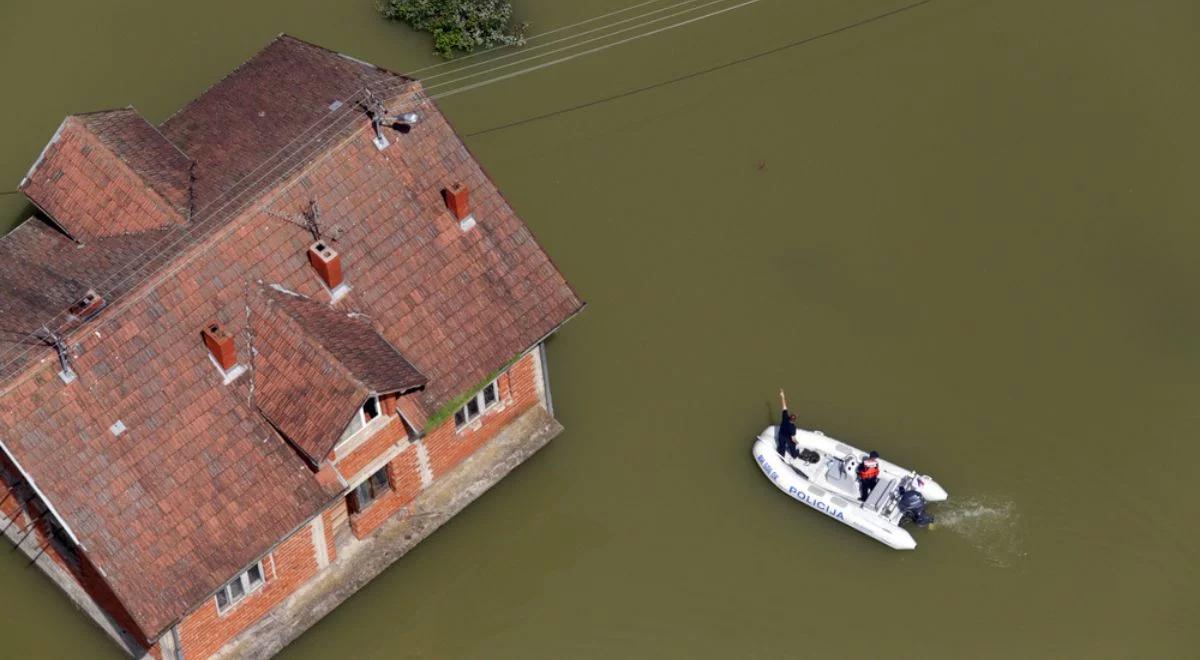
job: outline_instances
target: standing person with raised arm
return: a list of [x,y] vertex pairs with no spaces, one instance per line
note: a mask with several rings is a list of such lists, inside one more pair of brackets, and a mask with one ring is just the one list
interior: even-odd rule
[[795,440],[797,429],[795,423],[797,417],[789,412],[784,391],[781,387],[779,393],[782,411],[781,419],[777,429],[777,451],[782,457],[790,456],[796,458],[799,454]]

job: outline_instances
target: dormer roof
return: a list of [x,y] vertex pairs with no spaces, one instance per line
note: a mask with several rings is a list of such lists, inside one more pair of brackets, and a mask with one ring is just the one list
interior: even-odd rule
[[131,107],[70,116],[65,119],[19,187],[27,197],[67,234],[82,242],[99,237],[129,234],[186,224],[189,216],[192,162]]
[[321,464],[330,453],[353,414],[369,395],[411,392],[423,388],[428,380],[364,319],[280,287],[262,286],[258,294],[252,322],[256,355],[255,374],[255,402],[264,415],[315,465]]

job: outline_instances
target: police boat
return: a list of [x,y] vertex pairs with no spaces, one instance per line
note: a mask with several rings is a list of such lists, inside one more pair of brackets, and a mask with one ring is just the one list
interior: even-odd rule
[[766,427],[753,444],[753,455],[763,473],[781,490],[793,498],[895,549],[912,550],[917,545],[911,534],[900,525],[908,521],[922,527],[934,520],[924,509],[926,503],[947,500],[948,493],[931,478],[880,459],[878,463],[880,472],[877,484],[865,502],[860,502],[856,468],[866,452],[816,431],[797,429],[796,440],[800,455],[796,457],[781,457],[776,450],[776,425]]

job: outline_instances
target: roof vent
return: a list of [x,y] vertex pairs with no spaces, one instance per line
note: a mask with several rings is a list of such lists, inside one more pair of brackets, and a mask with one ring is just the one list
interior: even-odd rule
[[328,246],[324,240],[318,240],[311,245],[308,250],[309,261],[327,287],[332,291],[338,288],[343,283],[343,276],[341,266],[341,261],[339,253]]
[[202,332],[203,340],[217,366],[224,372],[228,372],[237,365],[236,349],[233,337],[227,333],[220,323],[214,322],[207,325]]
[[93,318],[105,307],[106,301],[98,294],[93,290],[88,290],[86,294],[78,301],[67,309],[68,313],[74,320],[83,321],[87,321]]

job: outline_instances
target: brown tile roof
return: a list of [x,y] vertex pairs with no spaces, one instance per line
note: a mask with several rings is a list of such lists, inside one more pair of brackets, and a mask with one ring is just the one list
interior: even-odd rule
[[[8,349],[0,354],[0,360],[7,364],[15,360],[14,354],[27,349],[31,342],[30,334],[58,315],[58,321],[65,321],[65,310],[79,299],[100,280],[108,275],[130,272],[129,265],[162,241],[180,235],[180,229],[150,231],[123,236],[97,237],[81,248],[64,234],[38,218],[30,218],[0,239],[0,335],[0,345]],[[133,281],[114,281],[114,286],[106,289],[106,297],[114,298],[128,291]],[[0,372],[10,374],[16,370],[10,367]]]
[[424,407],[414,395],[399,397],[397,401],[397,408],[400,415],[416,433],[420,433],[425,430],[429,419]]
[[296,293],[285,293],[281,288],[267,287],[263,292],[325,351],[345,369],[349,376],[375,393],[404,392],[425,386],[428,380],[391,345],[370,326],[363,315],[339,311],[326,304]]
[[328,118],[333,104],[342,103],[369,84],[395,89],[410,79],[282,34],[268,46],[163,123],[160,130],[196,162],[196,192],[198,204],[206,204],[235,181],[255,173],[260,164],[293,140],[311,126]]
[[423,387],[427,381],[403,356],[364,321],[301,295],[274,287],[261,287],[251,330],[254,334],[256,403],[266,417],[316,465],[326,459],[354,414],[370,394],[404,392]]
[[[125,251],[126,260],[114,262],[88,229],[96,225],[101,234],[117,217],[116,232],[160,227],[165,221],[148,209],[138,213],[114,213],[121,206],[108,199],[100,201],[96,191],[107,189],[115,156],[100,164],[92,162],[111,151],[94,148],[100,140],[82,125],[81,116],[68,117],[32,168],[21,188],[53,221],[85,239],[71,261],[86,266],[90,276],[87,284],[112,301],[138,283],[169,267],[182,252],[204,241],[256,203],[282,180],[295,175],[352,131],[362,128],[362,120],[357,105],[367,85],[378,95],[394,94],[410,82],[409,78],[346,57],[283,34],[262,51],[166,121],[159,130],[180,149],[195,151],[199,158],[194,170],[198,179],[192,187],[192,220],[179,232],[167,232],[145,243],[143,250]],[[3,329],[22,338],[0,350],[0,380],[17,374],[37,358],[27,347],[39,344],[32,334],[45,323],[53,327],[62,321],[62,307],[55,305],[32,308],[33,315],[14,319]],[[242,98],[255,98],[275,109],[270,125],[257,125],[257,111],[251,118],[242,113]],[[28,299],[40,297],[35,286],[24,286],[17,294]],[[58,160],[64,142],[70,142],[71,153]],[[234,151],[241,155],[238,163],[227,163]],[[35,267],[37,262],[21,263],[13,267]],[[94,146],[85,153],[82,148],[84,140]],[[0,299],[9,292],[0,288]],[[64,130],[72,140],[63,141]]]
[[191,184],[190,180],[192,161],[134,109],[129,107],[123,109],[86,113],[78,116],[82,123],[90,129],[93,134],[178,212],[185,217],[188,213]]
[[75,238],[86,241],[96,237],[124,234],[185,224],[187,215],[190,163],[151,126],[130,110],[71,116],[65,119],[20,186],[25,195]]
[[[81,378],[67,387],[55,375],[56,367],[36,369],[5,396],[0,411],[0,437],[59,513],[135,620],[151,637],[208,595],[273,541],[288,533],[338,493],[324,490],[310,471],[251,405],[245,377],[228,387],[205,357],[191,350],[197,332],[166,324],[156,328],[154,314],[165,315],[166,307],[158,299],[143,311],[102,328],[109,340],[84,349],[73,360]],[[116,436],[109,429],[119,420],[127,430]]]
[[[55,352],[28,342],[0,352],[0,438],[48,497],[144,632],[152,638],[311,516],[333,495],[260,413],[259,369],[279,368],[254,359],[252,346],[284,356],[308,340],[342,356],[315,367],[354,371],[355,397],[369,387],[413,382],[411,368],[430,379],[424,391],[400,399],[413,416],[430,415],[554,330],[582,308],[582,303],[417,82],[388,89],[397,76],[288,38],[281,38],[167,123],[162,132],[196,161],[198,207],[188,226],[91,239],[79,246],[43,224],[31,221],[0,241],[0,284],[0,309],[14,311],[4,324],[19,329],[36,328],[92,286],[110,301],[106,311],[68,335],[78,381],[66,386],[57,378]],[[389,363],[396,374],[375,372],[353,357],[359,344],[338,348],[336,323],[300,310],[310,329],[289,334],[269,326],[282,320],[299,325],[291,312],[267,319],[255,302],[263,282],[277,283],[346,318],[361,319],[411,364]],[[305,139],[279,147],[289,136],[266,127],[261,141],[251,129],[259,111],[282,113],[287,105],[350,98],[367,79],[393,109],[416,110],[424,119],[408,133],[391,132],[392,146],[377,151],[365,115],[349,102],[306,125],[292,124],[291,133]],[[298,218],[312,198],[321,201],[321,226],[341,255],[350,292],[335,305],[305,257],[312,238]],[[201,343],[198,330],[215,319],[227,328],[250,372],[226,386]],[[465,233],[443,204],[440,190],[454,181],[468,185],[477,225]],[[107,429],[119,418],[128,430],[117,437]],[[247,172],[246,162],[259,164],[246,180],[225,174]],[[274,347],[258,346],[268,336],[285,337]],[[217,131],[223,121],[231,127],[228,139]],[[310,107],[297,107],[297,116],[308,119]]]

